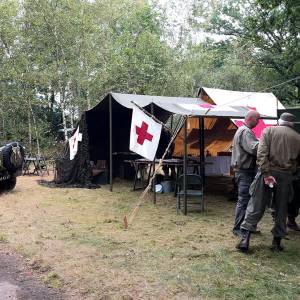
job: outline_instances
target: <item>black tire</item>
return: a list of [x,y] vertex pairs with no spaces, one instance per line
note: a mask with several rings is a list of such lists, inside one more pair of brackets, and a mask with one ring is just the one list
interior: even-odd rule
[[[22,146],[15,142],[5,145],[1,152],[2,155],[3,165],[9,172],[14,172],[22,168],[23,163],[24,159],[24,150]],[[15,155],[13,151],[13,147],[16,147],[19,146],[19,150],[18,155]]]
[[0,194],[4,193],[6,190],[6,180],[4,181],[0,181]]
[[16,177],[13,177],[11,178],[0,182],[0,193],[2,193],[10,191],[14,189],[16,185]]
[[9,191],[13,190],[15,188],[17,179],[15,178],[17,177],[13,177],[9,179],[7,179],[5,185],[6,183],[6,190]]

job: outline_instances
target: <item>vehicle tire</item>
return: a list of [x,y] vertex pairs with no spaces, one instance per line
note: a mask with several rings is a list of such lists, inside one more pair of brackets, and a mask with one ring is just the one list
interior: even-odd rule
[[0,194],[4,193],[6,190],[6,180],[4,181],[0,181]]
[[[24,151],[23,147],[16,142],[14,142],[9,144],[5,145],[1,152],[2,152],[2,154],[3,166],[10,172],[14,172],[17,170],[22,168],[22,166],[24,159]],[[19,147],[17,154],[17,155],[13,152],[13,147],[17,147],[18,145]]]
[[0,181],[0,193],[4,193],[10,191],[14,189],[16,185],[16,177],[12,177],[12,178],[2,181]]
[[13,177],[11,178],[6,180],[5,184],[6,186],[6,190],[9,191],[13,190],[15,188],[17,179],[15,178],[17,177]]

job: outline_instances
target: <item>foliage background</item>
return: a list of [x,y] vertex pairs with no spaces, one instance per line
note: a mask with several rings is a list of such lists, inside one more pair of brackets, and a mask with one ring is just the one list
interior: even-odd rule
[[[83,111],[98,103],[107,92],[117,92],[175,96],[194,96],[200,86],[250,91],[260,91],[292,79],[288,83],[269,90],[288,106],[298,104],[300,100],[300,49],[299,44],[300,20],[300,6],[298,1],[287,0],[205,1],[167,1],[172,10],[165,10],[161,2],[138,0],[94,0],[23,0],[1,0],[0,8],[0,141],[19,140],[26,146],[28,152],[36,153],[39,146],[43,152],[51,153],[66,136],[66,128],[72,128]],[[183,21],[175,24],[169,16],[184,7],[189,4]]]

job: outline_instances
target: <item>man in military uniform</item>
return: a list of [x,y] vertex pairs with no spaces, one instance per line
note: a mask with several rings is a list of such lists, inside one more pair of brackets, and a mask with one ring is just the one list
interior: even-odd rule
[[234,169],[235,173],[235,178],[238,189],[238,200],[236,205],[235,214],[235,221],[233,231],[234,234],[240,236],[241,232],[240,227],[244,219],[246,210],[250,197],[249,192],[249,188],[251,184],[254,179],[256,172],[256,159],[258,144],[259,143],[255,135],[252,130],[258,123],[260,116],[258,112],[252,110],[247,113],[245,120],[245,124],[239,128],[235,134],[233,141],[233,146],[231,164]]
[[288,208],[288,218],[287,225],[288,229],[296,231],[300,231],[300,226],[296,223],[296,219],[299,214],[300,204],[300,167],[299,167],[295,176],[293,184],[294,191],[294,195],[293,200],[289,203]]
[[286,234],[286,224],[288,204],[292,199],[293,195],[293,175],[296,171],[300,153],[300,136],[293,128],[295,120],[295,116],[289,113],[283,113],[280,118],[279,122],[279,126],[272,126],[265,129],[261,138],[258,149],[257,158],[257,162],[259,171],[256,176],[250,188],[251,197],[248,204],[244,221],[241,226],[243,232],[243,236],[236,248],[242,251],[247,251],[249,248],[250,235],[263,216],[266,206],[270,204],[270,200],[272,200],[272,206],[275,210],[274,219],[275,223],[272,230],[273,240],[271,249],[275,251],[282,251],[281,240]]

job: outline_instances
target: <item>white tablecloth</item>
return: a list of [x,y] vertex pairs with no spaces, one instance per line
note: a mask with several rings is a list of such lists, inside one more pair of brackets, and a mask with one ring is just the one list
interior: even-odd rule
[[231,157],[229,156],[209,156],[205,158],[205,162],[213,163],[211,164],[206,164],[205,167],[205,175],[229,175],[230,173]]

